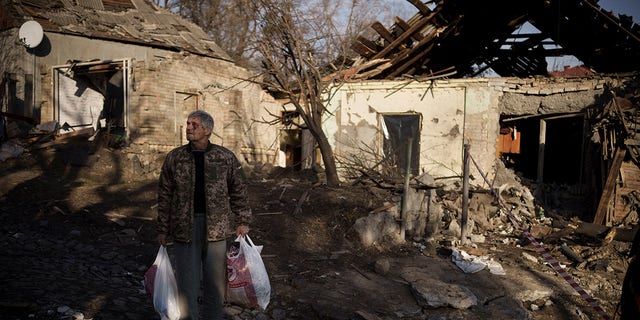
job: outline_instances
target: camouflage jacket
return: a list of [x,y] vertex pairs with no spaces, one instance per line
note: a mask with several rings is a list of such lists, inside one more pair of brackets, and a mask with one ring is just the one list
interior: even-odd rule
[[[221,146],[209,143],[204,155],[205,194],[208,240],[215,241],[224,239],[232,235],[239,224],[249,224],[251,217],[251,212],[247,199],[247,190],[244,173],[236,156],[229,150]],[[192,236],[194,211],[195,163],[191,148],[188,143],[169,152],[164,161],[159,179],[157,233],[172,236],[176,241],[190,242]]]

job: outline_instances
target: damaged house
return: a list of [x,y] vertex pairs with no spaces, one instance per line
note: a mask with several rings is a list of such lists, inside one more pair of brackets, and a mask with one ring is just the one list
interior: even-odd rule
[[[328,107],[332,116],[325,124],[325,130],[342,165],[342,174],[360,178],[370,170],[400,176],[409,168],[414,175],[426,173],[437,179],[459,179],[462,174],[464,145],[468,144],[473,158],[492,180],[502,166],[515,170],[534,193],[537,201],[549,205],[564,205],[587,220],[606,225],[637,222],[636,211],[639,205],[640,175],[638,156],[639,105],[640,27],[628,16],[618,16],[599,7],[597,1],[585,0],[558,1],[538,0],[519,1],[516,6],[509,1],[410,1],[419,12],[407,21],[397,17],[390,29],[379,23],[372,24],[378,36],[370,40],[361,36],[352,48],[361,56],[352,62],[350,69],[332,75],[343,82],[332,90]],[[547,70],[547,58],[571,54],[583,62],[584,66],[568,69],[553,77]],[[473,169],[471,185],[488,187],[478,173]],[[525,22],[536,28],[530,33],[516,32]],[[580,203],[583,207],[572,209],[568,203]],[[490,69],[496,76],[484,77]]]
[[[587,205],[582,210],[585,219],[608,224],[631,222],[638,217],[630,214],[640,205],[637,137],[638,83],[637,72],[640,68],[640,28],[630,17],[606,12],[593,0],[526,0],[516,6],[508,1],[430,1],[408,0],[418,12],[406,21],[398,17],[389,28],[378,22],[372,25],[378,36],[372,39],[358,38],[351,48],[360,55],[347,70],[332,74],[339,84],[330,91],[324,128],[340,164],[342,176],[361,176],[364,170],[374,170],[390,176],[401,176],[407,165],[415,176],[424,173],[441,180],[461,177],[464,144],[469,144],[472,158],[493,178],[503,165],[517,172],[536,193],[537,202],[565,203],[567,199],[578,199]],[[59,136],[104,133],[111,143],[126,144],[141,157],[145,149],[167,150],[185,141],[183,122],[188,111],[201,108],[213,114],[217,121],[212,140],[233,150],[243,161],[279,164],[283,166],[309,166],[314,147],[304,130],[269,126],[257,120],[280,114],[284,124],[296,117],[292,112],[281,113],[281,105],[257,85],[244,80],[252,76],[249,71],[239,67],[197,26],[144,0],[104,1],[3,1],[0,10],[1,61],[0,110],[5,120],[3,134],[10,137],[20,131],[20,120],[42,125],[54,123]],[[551,75],[546,64],[550,56],[574,55],[585,65]],[[535,33],[516,32],[524,23],[533,26]],[[471,183],[480,186],[485,184],[476,172]]]
[[277,129],[254,121],[270,110],[277,110],[280,106],[257,85],[247,81],[252,75],[249,71],[236,65],[198,26],[146,0],[94,1],[17,1],[3,0],[0,9],[0,78],[0,105],[4,121],[3,134],[10,138],[25,130],[19,126],[24,121],[48,130],[55,130],[58,137],[101,134],[111,145],[128,145],[130,152],[142,154],[151,150],[164,151],[185,142],[184,129],[185,118],[190,111],[202,109],[212,114],[216,121],[212,141],[233,150],[242,161],[276,162],[279,154],[274,144],[278,137]]

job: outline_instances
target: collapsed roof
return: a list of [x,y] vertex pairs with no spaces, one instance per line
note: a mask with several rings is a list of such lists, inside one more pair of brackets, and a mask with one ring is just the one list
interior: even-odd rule
[[[632,17],[624,15],[617,16],[600,8],[595,0],[488,0],[484,1],[468,0],[443,0],[433,1],[407,0],[420,11],[407,22],[396,16],[394,24],[388,29],[377,21],[372,27],[379,35],[374,39],[358,38],[351,48],[363,58],[356,66],[358,73],[354,78],[391,79],[402,76],[414,77],[444,75],[455,77],[473,77],[490,68],[501,76],[524,77],[538,75],[547,75],[546,57],[569,55],[575,56],[588,67],[599,73],[614,73],[640,71],[640,26],[632,22]],[[538,29],[539,33],[513,35],[526,21]]]
[[39,23],[46,32],[74,35],[97,39],[116,41],[178,51],[184,51],[220,59],[231,60],[229,56],[198,26],[175,14],[156,6],[147,0],[0,0],[0,31],[20,27],[25,21],[34,20]]

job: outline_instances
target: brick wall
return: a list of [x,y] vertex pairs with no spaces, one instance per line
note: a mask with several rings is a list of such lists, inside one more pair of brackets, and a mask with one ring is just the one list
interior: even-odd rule
[[131,93],[130,122],[132,143],[162,146],[176,146],[184,142],[184,125],[187,115],[196,108],[204,110],[213,115],[216,124],[210,141],[224,146],[235,152],[241,160],[267,162],[275,163],[278,148],[273,143],[277,136],[277,128],[254,122],[268,115],[266,109],[276,110],[280,106],[257,85],[244,80],[251,76],[247,70],[236,66],[230,62],[191,55],[174,54],[163,58],[159,58],[152,61],[138,61],[134,65],[135,86]]

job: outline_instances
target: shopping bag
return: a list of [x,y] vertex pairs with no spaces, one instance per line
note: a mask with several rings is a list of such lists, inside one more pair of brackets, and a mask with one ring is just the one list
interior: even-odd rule
[[180,318],[180,313],[177,301],[177,285],[169,257],[165,246],[161,245],[153,265],[146,271],[144,278],[144,284],[146,290],[153,302],[154,308],[158,313],[162,320],[176,320]]
[[234,303],[246,307],[259,307],[263,310],[266,309],[270,299],[271,289],[268,275],[260,254],[263,246],[255,246],[249,236],[239,236],[230,247],[227,253],[227,302]]

